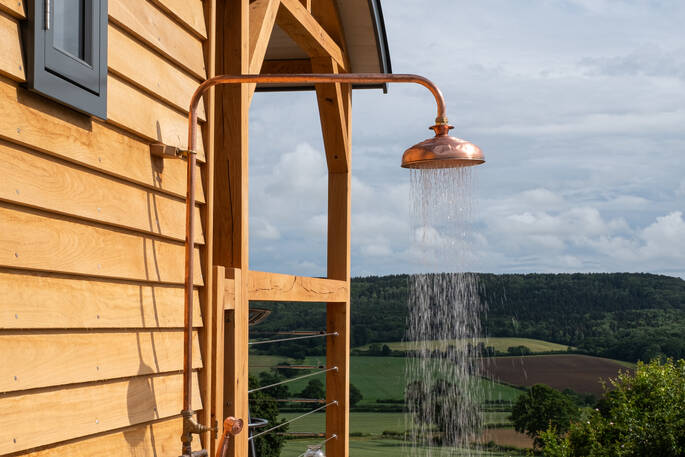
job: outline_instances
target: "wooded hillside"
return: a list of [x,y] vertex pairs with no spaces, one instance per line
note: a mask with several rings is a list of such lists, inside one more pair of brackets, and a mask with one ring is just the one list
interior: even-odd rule
[[[525,337],[545,340],[577,347],[581,352],[628,361],[647,360],[660,354],[685,358],[685,281],[679,278],[649,274],[612,273],[608,274],[510,274],[506,275],[478,274],[481,299],[487,302],[489,310],[482,321],[488,337]],[[375,342],[399,341],[403,339],[407,312],[407,274],[376,277],[353,278],[351,294],[352,306],[352,347]],[[260,332],[275,330],[308,330],[324,328],[325,306],[302,304],[261,303],[257,306],[274,309],[273,315],[253,330]],[[321,346],[294,342],[264,349],[293,356],[319,353]]]

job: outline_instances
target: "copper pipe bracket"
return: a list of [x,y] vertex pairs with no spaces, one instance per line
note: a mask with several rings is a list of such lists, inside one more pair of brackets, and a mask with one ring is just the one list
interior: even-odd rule
[[178,159],[187,158],[190,153],[196,154],[196,151],[191,151],[185,150],[175,146],[166,145],[161,143],[154,143],[150,145],[150,151],[151,155],[158,157],[165,158]]

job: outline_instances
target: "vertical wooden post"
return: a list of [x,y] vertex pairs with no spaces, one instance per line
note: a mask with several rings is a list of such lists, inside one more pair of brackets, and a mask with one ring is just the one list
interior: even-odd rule
[[[328,196],[328,226],[327,259],[328,278],[347,281],[349,290],[350,280],[350,161],[350,128],[349,109],[351,92],[348,85],[321,85],[316,88],[329,171]],[[337,332],[338,336],[327,337],[327,367],[337,366],[339,371],[326,373],[326,402],[338,401],[337,406],[328,407],[326,414],[326,437],[336,434],[338,439],[328,441],[325,454],[329,457],[349,457],[349,372],[350,344],[350,303],[348,294],[346,302],[327,303],[327,332]],[[331,59],[326,60],[312,59],[313,71],[336,72],[337,68]]]
[[[201,373],[201,386],[202,398],[204,407],[200,416],[200,423],[211,426],[218,421],[212,407],[213,386],[217,373],[214,369],[213,362],[216,358],[215,350],[216,326],[220,324],[223,330],[223,321],[217,322],[214,305],[214,287],[215,273],[213,269],[213,225],[214,159],[214,137],[215,123],[214,102],[215,92],[212,88],[204,99],[207,107],[207,121],[203,129],[206,158],[206,163],[203,178],[203,183],[206,190],[206,203],[203,209],[202,218],[204,222],[205,244],[201,250],[203,276],[206,280],[200,296],[204,325],[202,331],[202,358],[204,367]],[[204,46],[205,62],[209,78],[215,75],[216,39],[216,0],[209,0],[204,3],[205,20],[208,34],[208,38]],[[206,432],[201,437],[204,449],[212,450],[214,433]]]
[[[248,272],[248,120],[249,98],[247,85],[225,85],[216,88],[216,109],[217,123],[215,144],[214,263]],[[242,274],[235,284],[236,294],[235,310],[228,313],[225,328],[224,363],[224,410],[219,422],[228,414],[248,421],[248,324],[249,306],[247,290],[247,274]],[[245,74],[249,72],[249,0],[217,0],[217,74]],[[248,450],[248,432],[244,431],[230,441],[229,456],[246,457]]]
[[211,396],[206,404],[205,409],[210,410],[212,423],[219,427],[219,433],[211,435],[210,445],[206,447],[212,456],[216,455],[216,448],[219,440],[216,438],[221,436],[221,428],[223,424],[224,396],[224,357],[223,353],[225,335],[224,330],[225,325],[224,320],[224,296],[226,276],[226,269],[222,266],[215,266],[212,272],[214,289],[212,296],[212,314],[213,328],[211,344],[214,349],[213,356],[210,361],[205,362],[205,366],[208,366],[212,376],[210,386]]

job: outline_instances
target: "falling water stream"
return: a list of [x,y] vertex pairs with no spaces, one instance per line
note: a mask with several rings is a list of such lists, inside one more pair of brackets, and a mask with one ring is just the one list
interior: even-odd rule
[[419,256],[426,271],[442,271],[438,273],[415,274],[409,277],[409,305],[406,339],[410,349],[406,367],[407,431],[405,453],[408,457],[457,456],[478,455],[467,446],[476,439],[483,423],[479,409],[479,380],[480,356],[474,350],[481,335],[480,318],[483,308],[479,298],[476,277],[466,272],[472,259],[471,202],[472,170],[468,168],[411,170],[411,212],[414,237],[413,250]]

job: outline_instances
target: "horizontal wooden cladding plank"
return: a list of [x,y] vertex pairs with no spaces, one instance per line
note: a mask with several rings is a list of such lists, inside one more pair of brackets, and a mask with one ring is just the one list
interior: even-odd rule
[[[152,142],[159,142],[185,149],[187,148],[188,128],[188,116],[183,114],[152,97],[119,78],[110,74],[108,78],[108,94],[107,121]],[[198,135],[197,156],[198,161],[204,161],[203,135]]]
[[171,16],[190,31],[203,40],[207,38],[207,34],[205,21],[203,0],[150,0],[154,3],[161,9]]
[[[163,241],[149,236],[128,233],[121,230],[105,228],[94,224],[77,222],[61,216],[49,216],[30,209],[13,207],[4,203],[0,203],[0,252],[0,266],[16,268],[86,275],[93,277],[103,277],[182,284],[184,280],[184,246],[179,243]],[[196,248],[194,284],[202,285],[199,249]]]
[[[177,198],[124,182],[16,145],[0,139],[0,176],[4,177],[0,186],[0,199],[11,202],[118,226],[160,235],[181,241],[185,241],[185,202]],[[195,242],[204,243],[199,208],[196,207]]]
[[[2,375],[0,379],[0,393],[129,377],[134,376],[183,371],[183,331],[154,330],[131,331],[74,333],[69,331],[54,333],[18,333],[0,334],[0,345],[4,353]],[[193,334],[193,368],[202,368],[198,335],[196,330]]]
[[19,19],[26,19],[24,0],[0,0],[0,11],[4,11],[14,16]]
[[[2,302],[0,309],[0,329],[80,329],[129,328],[182,328],[184,324],[184,290],[182,286],[140,284],[117,281],[107,281],[56,276],[48,273],[30,273],[15,271],[0,271],[0,295]],[[200,309],[199,292],[194,290],[194,313],[193,322],[195,327],[202,327],[203,321]]]
[[[179,453],[179,438],[183,428],[182,418],[172,418],[134,426],[112,432],[91,436],[39,450],[17,454],[22,456],[27,455],[34,457],[112,457],[114,453],[118,457],[140,457],[173,456]],[[200,450],[201,445],[198,439],[194,439],[192,443],[193,451]]]
[[20,38],[20,31],[19,24],[16,19],[0,11],[0,73],[16,81],[21,82],[25,82],[25,73]]
[[[176,417],[151,423],[143,424],[116,431],[74,440],[65,444],[61,444],[37,451],[30,452],[31,457],[113,457],[139,457],[174,456],[179,453],[179,440],[183,427],[182,419]],[[194,451],[200,450],[200,442],[195,438],[192,443]],[[21,457],[30,453],[21,453]]]
[[[0,80],[0,137],[99,171],[152,188],[156,188],[186,198],[186,162],[179,160],[164,160],[150,156],[149,143],[143,142],[113,128],[7,82]],[[201,179],[197,179],[196,196],[199,202],[205,202]]]
[[[109,70],[152,96],[168,103],[184,112],[188,112],[191,96],[199,85],[199,81],[181,70],[176,66],[166,59],[153,52],[148,48],[117,27],[110,24],[108,40],[108,60]],[[203,101],[198,107],[198,116],[201,121],[206,119]]]
[[172,60],[180,66],[202,80],[206,79],[206,72],[202,41],[179,25],[166,14],[147,0],[109,0],[109,16],[110,20]]
[[248,271],[248,292],[249,300],[274,301],[313,302],[346,302],[349,298],[349,289],[346,281],[317,278],[254,271]]
[[[14,396],[0,397],[0,454],[11,453],[129,426],[178,415],[182,407],[182,374],[172,374],[159,376],[140,376],[121,381],[93,384]],[[193,374],[192,407],[195,411],[202,408],[197,376]],[[109,448],[110,455],[116,450]]]
[[277,23],[310,57],[317,56],[329,56],[333,58],[340,67],[345,71],[346,65],[342,50],[317,21],[307,9],[303,6],[299,0],[281,0],[281,5],[277,17]]

